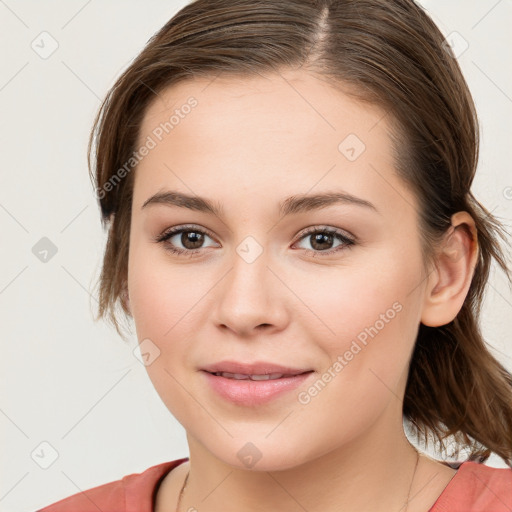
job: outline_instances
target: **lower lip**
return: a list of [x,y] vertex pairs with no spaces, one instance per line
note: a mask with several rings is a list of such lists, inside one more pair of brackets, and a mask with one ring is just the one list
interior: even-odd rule
[[248,379],[240,380],[227,378],[202,371],[212,389],[224,398],[239,405],[250,406],[255,406],[267,403],[285,393],[294,390],[311,376],[315,372],[310,372],[291,377],[285,377],[271,380],[255,381]]

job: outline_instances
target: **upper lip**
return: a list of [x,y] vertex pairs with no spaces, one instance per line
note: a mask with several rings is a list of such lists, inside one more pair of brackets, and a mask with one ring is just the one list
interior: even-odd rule
[[201,368],[201,369],[210,373],[226,372],[228,373],[248,375],[264,375],[276,373],[279,373],[287,375],[296,375],[313,370],[306,368],[295,368],[287,367],[269,362],[259,361],[248,364],[234,361],[222,361]]

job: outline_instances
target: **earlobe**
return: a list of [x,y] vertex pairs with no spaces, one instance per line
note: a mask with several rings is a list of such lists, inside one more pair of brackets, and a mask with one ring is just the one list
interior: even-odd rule
[[469,290],[478,258],[478,243],[476,227],[473,218],[466,212],[458,212],[451,217],[452,225],[446,234],[443,242],[436,255],[435,268],[428,277],[425,292],[424,305],[420,322],[427,326],[436,327],[448,324],[456,317],[462,306]]

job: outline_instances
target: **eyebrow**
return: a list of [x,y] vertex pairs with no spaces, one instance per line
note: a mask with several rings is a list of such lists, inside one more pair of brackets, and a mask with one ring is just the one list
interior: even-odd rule
[[[279,210],[282,217],[294,214],[307,212],[322,209],[339,203],[364,207],[378,212],[377,208],[370,202],[345,192],[326,192],[326,193],[311,195],[296,195],[286,198],[279,206]],[[161,191],[148,198],[141,207],[141,210],[149,206],[158,204],[179,207],[201,212],[213,214],[219,217],[223,217],[224,211],[221,204],[202,197],[190,195],[174,191]]]

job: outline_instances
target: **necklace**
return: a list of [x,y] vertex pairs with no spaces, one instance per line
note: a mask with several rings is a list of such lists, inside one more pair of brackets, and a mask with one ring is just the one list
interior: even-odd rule
[[410,499],[410,495],[416,472],[419,460],[419,454],[418,450],[415,449],[416,453],[416,462],[412,477],[411,482],[408,493],[407,500],[405,504],[406,507],[405,512],[409,511],[408,510],[409,503]]
[[[405,512],[407,512],[410,498],[410,494],[414,480],[419,460],[419,453],[415,448],[416,454],[416,462],[408,493],[407,500],[405,504],[406,507]],[[178,500],[176,507],[176,512],[179,512],[181,502],[183,494],[186,488],[187,483],[190,471],[188,471],[181,490],[179,495]]]
[[176,507],[176,512],[179,512],[179,508],[181,503],[181,501],[184,491],[186,487],[189,475],[189,471],[188,471],[181,490],[180,493]]

